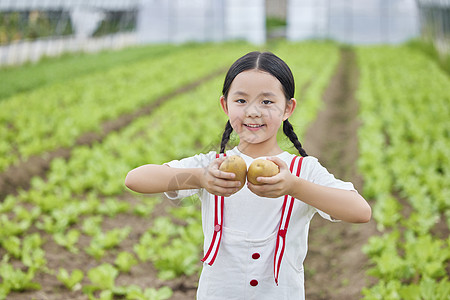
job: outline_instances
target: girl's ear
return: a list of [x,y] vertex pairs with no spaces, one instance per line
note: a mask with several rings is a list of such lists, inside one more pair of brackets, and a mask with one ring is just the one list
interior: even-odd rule
[[283,117],[283,121],[284,121],[290,117],[294,111],[296,107],[297,102],[296,99],[292,98],[288,101],[287,102],[285,110]]
[[227,104],[225,97],[222,95],[220,98],[220,103],[222,108],[226,115],[228,115],[228,111]]

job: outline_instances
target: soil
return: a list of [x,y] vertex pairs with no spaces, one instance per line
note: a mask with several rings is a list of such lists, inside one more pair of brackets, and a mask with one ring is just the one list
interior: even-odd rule
[[[361,248],[370,236],[376,234],[374,221],[361,225],[328,222],[315,215],[310,226],[309,251],[305,263],[305,276],[306,296],[307,300],[330,299],[359,299],[361,288],[367,285],[365,273],[368,262],[367,257],[362,253]],[[340,63],[323,96],[324,106],[317,119],[308,130],[302,142],[309,155],[316,156],[326,168],[338,178],[353,182],[358,190],[362,192],[363,182],[357,172],[356,163],[358,156],[357,131],[359,124],[357,117],[358,108],[354,96],[354,92],[358,77],[354,54],[351,50],[342,50]],[[120,274],[116,281],[116,285],[135,284],[144,288],[168,286],[174,291],[172,300],[184,300],[195,299],[198,274],[169,281],[163,281],[157,278],[157,272],[151,263],[140,263],[132,268],[129,274]],[[119,248],[101,261],[112,263],[117,253],[121,251],[133,252],[132,245],[138,242],[140,235],[152,226],[152,220],[159,216],[167,215],[166,208],[177,204],[161,197],[151,216],[141,217],[131,214],[121,214],[112,219],[104,218],[103,230],[120,227],[131,226],[134,230]],[[35,175],[44,176],[52,157],[70,157],[70,149],[60,149],[44,157],[33,158],[22,164],[28,168],[15,167],[0,175],[0,200],[9,193],[16,192],[19,187],[27,187],[31,177]],[[82,251],[77,254],[71,254],[55,244],[50,236],[42,234],[46,241],[44,246],[48,267],[52,270],[57,270],[62,267],[68,270],[80,269],[85,272],[100,263]],[[70,292],[59,283],[54,274],[40,273],[35,279],[43,286],[41,290],[10,294],[7,298],[11,300],[34,299],[44,300],[89,299],[79,290]],[[125,126],[135,117],[150,113],[155,106],[169,98],[159,100],[150,106],[137,112],[106,123],[104,127],[104,133],[100,135],[88,134],[78,139],[77,144],[90,144],[103,138],[109,132]],[[126,193],[121,196],[123,200],[133,203],[138,199],[132,193]],[[80,249],[89,244],[89,238],[82,237],[78,245]],[[16,177],[23,178],[15,182],[7,181]],[[89,280],[85,278],[82,283],[89,284]],[[4,250],[0,249],[0,256],[4,255]],[[187,91],[186,87],[176,93]],[[10,189],[5,189],[5,185],[10,185]]]
[[[368,284],[368,277],[364,274],[367,269],[368,259],[361,250],[362,246],[367,243],[368,238],[377,233],[374,220],[364,224],[353,224],[342,222],[335,223],[327,221],[316,214],[311,221],[309,239],[309,250],[304,263],[306,299],[311,300],[334,299],[338,300],[361,299],[361,289]],[[319,113],[317,118],[309,127],[304,138],[305,149],[309,155],[317,157],[321,163],[326,168],[339,179],[352,182],[357,190],[362,194],[363,186],[363,181],[357,170],[358,148],[357,132],[360,122],[357,117],[358,111],[358,104],[354,96],[355,90],[358,84],[358,72],[354,52],[349,49],[341,49],[341,58],[336,71],[323,95],[323,108]]]

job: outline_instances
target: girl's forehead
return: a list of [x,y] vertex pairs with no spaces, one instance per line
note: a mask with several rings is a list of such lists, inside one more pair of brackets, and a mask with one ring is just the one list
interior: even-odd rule
[[278,93],[282,93],[282,88],[281,84],[277,78],[269,73],[255,69],[240,72],[234,79],[230,87],[230,92],[243,92],[255,90],[263,90],[267,92]]

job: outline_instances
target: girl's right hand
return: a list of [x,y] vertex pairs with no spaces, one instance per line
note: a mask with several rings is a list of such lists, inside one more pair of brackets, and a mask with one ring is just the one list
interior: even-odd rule
[[228,197],[240,190],[241,182],[237,180],[234,180],[236,174],[229,172],[224,172],[219,170],[220,164],[225,160],[225,156],[214,160],[205,170],[201,178],[201,183],[202,187],[206,189],[209,193],[220,196]]

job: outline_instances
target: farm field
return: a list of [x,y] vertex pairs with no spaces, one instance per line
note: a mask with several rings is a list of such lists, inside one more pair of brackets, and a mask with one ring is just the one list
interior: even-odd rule
[[[123,184],[126,172],[144,163],[160,163],[217,149],[226,119],[218,101],[226,70],[235,59],[251,50],[266,50],[245,44],[227,43],[126,50],[114,54],[106,53],[94,60],[90,56],[28,66],[13,70],[8,80],[15,82],[47,70],[48,75],[62,69],[60,75],[1,91],[0,118],[0,299],[195,299],[203,239],[198,198],[193,197],[177,202],[166,199],[161,195],[141,195],[128,191]],[[450,144],[450,106],[449,77],[430,58],[409,47],[341,47],[332,43],[294,43],[280,42],[266,47],[287,61],[296,78],[298,110],[290,119],[308,154],[316,156],[336,177],[354,182],[358,190],[369,200],[373,210],[373,221],[362,225],[326,222],[315,216],[311,224],[308,255],[305,263],[306,299],[444,299],[450,292],[450,234],[450,161],[447,154]],[[77,65],[92,65],[89,72],[76,69],[71,77],[68,68]],[[280,136],[280,141],[286,150],[294,153],[291,145]],[[118,64],[109,65],[112,56]]]

